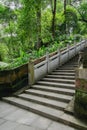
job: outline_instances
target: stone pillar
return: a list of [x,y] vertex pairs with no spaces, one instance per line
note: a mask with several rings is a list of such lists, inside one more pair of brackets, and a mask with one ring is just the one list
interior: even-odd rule
[[46,56],[47,68],[47,73],[51,72],[50,71],[50,63],[49,56],[49,52],[46,52]]
[[61,66],[61,53],[59,48],[58,51],[58,66]]
[[34,84],[34,63],[33,62],[29,62],[28,67],[28,83],[30,87]]
[[70,48],[69,44],[67,44],[68,55],[67,60],[69,60],[70,56],[69,54]]

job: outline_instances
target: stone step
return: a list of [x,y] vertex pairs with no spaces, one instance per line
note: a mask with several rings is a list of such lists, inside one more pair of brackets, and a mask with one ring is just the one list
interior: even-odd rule
[[32,102],[26,101],[20,98],[14,97],[9,97],[7,98],[3,98],[4,101],[17,106],[21,108],[35,113],[40,115],[51,119],[55,121],[57,121],[63,123],[67,125],[67,124],[76,128],[80,130],[87,130],[87,124],[85,123],[84,123],[78,119],[76,118],[72,115],[64,114],[64,112],[60,110],[55,110],[57,109],[52,108],[39,104],[34,103]]
[[75,89],[75,84],[69,84],[65,83],[67,84],[63,83],[58,83],[50,81],[45,81],[47,80],[43,81],[38,81],[36,84],[49,86],[61,88],[71,89]]
[[56,93],[44,91],[31,89],[29,89],[24,92],[30,95],[35,95],[41,97],[45,97],[50,99],[57,100],[63,102],[67,102],[67,103],[71,101],[72,100],[72,96],[67,95],[63,94]]
[[21,94],[17,97],[20,97],[22,99],[35,103],[43,105],[54,108],[55,109],[64,110],[67,106],[68,104],[67,103],[54,100],[43,97],[39,97],[34,95],[30,95],[25,93]]
[[[78,61],[76,61],[76,62],[72,60],[70,63],[70,60],[67,64],[66,62],[66,65],[77,65],[78,67]],[[72,63],[72,61],[73,61],[73,62]]]
[[75,81],[75,76],[70,76],[62,75],[58,75],[50,74],[52,75],[49,74],[44,77],[56,78],[61,79],[61,78],[66,79],[72,79],[73,80],[74,79]]
[[53,71],[56,72],[68,72],[69,73],[74,72],[75,74],[75,70],[67,70],[69,69],[65,70],[57,69]]
[[71,66],[73,67],[69,66],[61,66],[60,69],[65,70],[65,69],[72,70],[76,70],[74,69],[78,67],[75,67]]
[[51,119],[51,118],[55,120],[56,115],[57,116],[61,116],[64,112],[63,111],[52,108],[50,108],[50,107],[35,103],[25,100],[21,99],[22,98],[12,97],[7,97],[9,98],[4,98],[3,100],[9,103],[17,106],[24,109],[28,110],[37,114],[39,114],[43,116],[48,117]]
[[78,65],[77,63],[76,65],[72,63],[73,64],[69,63],[71,64],[68,63],[63,66],[72,67],[77,67]]
[[75,80],[65,79],[61,78],[63,79],[57,79],[59,78],[56,79],[53,77],[50,78],[50,77],[46,78],[43,78],[42,81],[46,81],[53,82],[57,83],[55,82],[62,83],[75,84]]
[[75,73],[62,72],[53,72],[50,74],[58,75],[62,75],[71,76],[75,76]]
[[52,92],[60,94],[64,94],[68,95],[73,96],[75,92],[75,90],[63,88],[54,87],[50,86],[49,87],[45,85],[46,86],[42,85],[34,85],[33,84],[32,89],[43,90],[43,91]]

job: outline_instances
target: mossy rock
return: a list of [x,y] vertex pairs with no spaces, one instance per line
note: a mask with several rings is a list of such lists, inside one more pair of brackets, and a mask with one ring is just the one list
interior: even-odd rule
[[75,97],[74,107],[75,113],[76,115],[82,118],[87,119],[87,92],[80,90],[76,90]]
[[80,104],[75,102],[74,105],[74,107],[75,115],[82,119],[83,119],[87,120],[87,109],[83,109],[85,108]]
[[87,68],[87,60],[84,60],[83,63],[83,68]]
[[83,58],[83,68],[87,68],[87,52],[85,51]]

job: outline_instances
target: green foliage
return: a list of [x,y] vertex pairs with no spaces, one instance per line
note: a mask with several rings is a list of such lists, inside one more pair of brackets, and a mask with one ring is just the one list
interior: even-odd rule
[[82,3],[78,8],[79,16],[79,24],[80,30],[79,31],[81,35],[83,35],[87,34],[87,2]]
[[[78,27],[78,23],[77,10],[73,8],[73,7],[68,5],[66,9],[66,13],[65,18],[66,21],[68,34],[72,32],[70,32],[71,30],[74,34],[75,32],[78,33],[76,32]],[[71,29],[72,27],[72,31]]]
[[3,6],[5,5],[0,4],[0,20],[4,22],[8,22],[11,18],[11,20],[15,20],[16,19],[16,15],[14,11],[9,8],[8,6]]
[[42,36],[43,43],[48,43],[46,42],[52,41],[51,27],[51,23],[52,15],[50,9],[45,10],[42,14],[42,33],[43,31]]
[[[19,57],[14,59],[9,59],[11,60],[8,66],[1,67],[1,70],[5,69],[9,69],[17,67],[23,64],[25,64],[29,62],[29,60],[33,59],[32,60],[42,57],[41,56],[47,55],[46,54],[46,52],[51,52],[49,53],[56,51],[57,51],[58,48],[62,48],[65,47],[63,43],[62,42],[58,43],[55,41],[55,43],[50,45],[51,46],[46,47],[42,46],[42,47],[38,49],[40,50],[34,50],[28,54],[24,52],[24,51],[20,49],[20,56]],[[5,50],[6,52],[6,49]],[[6,58],[6,55],[5,56]]]
[[82,3],[78,9],[79,13],[80,13],[80,17],[81,17],[83,21],[87,23],[87,2],[83,2],[85,3]]
[[78,90],[77,90],[75,94],[75,103],[74,107],[76,115],[84,119],[87,119],[87,92],[82,91]]
[[[1,31],[0,36],[2,37],[0,40],[4,47],[0,46],[0,59],[3,61],[8,62],[12,62],[11,67],[13,63],[15,67],[16,66],[17,66],[27,62],[29,58],[35,59],[46,54],[47,51],[52,52],[59,48],[64,47],[68,44],[66,43],[72,44],[74,40],[79,41],[79,40],[83,35],[86,39],[87,37],[87,21],[86,23],[87,17],[87,2],[83,3],[83,2],[80,3],[78,8],[77,8],[74,3],[74,8],[70,3],[65,3],[67,4],[66,9],[66,15],[65,17],[64,10],[64,2],[60,0],[57,0],[55,22],[55,36],[53,39],[52,32],[52,20],[53,16],[52,11],[53,2],[52,4],[50,0],[23,0],[17,1],[11,0],[7,0],[7,5],[5,6],[0,4],[0,17]],[[18,5],[14,8],[16,9],[11,9],[9,6],[12,1]],[[74,37],[74,35],[76,35],[79,34],[79,36]],[[66,26],[66,32],[65,29],[65,24]],[[74,2],[72,0],[71,3],[73,3]],[[20,9],[19,5],[21,5]]]
[[21,41],[23,45],[28,44],[32,41],[35,41],[36,39],[36,34],[35,36],[36,30],[36,15],[35,10],[36,12],[35,7],[35,1],[34,0],[30,1],[32,0],[23,0],[22,2],[23,6],[22,10],[21,8],[20,16],[18,20],[19,25],[18,28],[19,29],[18,34],[20,38],[20,42]]
[[0,43],[0,61],[6,61],[4,62],[8,61],[9,57],[9,56],[8,53],[9,55],[9,50],[7,46],[3,43]]

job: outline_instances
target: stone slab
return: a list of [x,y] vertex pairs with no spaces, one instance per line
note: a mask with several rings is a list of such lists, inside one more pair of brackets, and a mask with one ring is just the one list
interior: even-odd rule
[[38,128],[43,129],[47,129],[52,122],[52,121],[46,118],[42,117],[39,118],[32,123],[31,125]]
[[36,128],[31,126],[21,125],[15,128],[17,129],[14,130],[41,130],[43,129]]
[[2,119],[0,119],[0,125],[4,123],[6,120]]
[[12,121],[16,121],[18,118],[23,117],[26,112],[25,110],[19,109],[14,112],[5,117],[4,118],[4,119]]
[[16,126],[17,128],[19,124],[15,122],[7,121],[6,122],[0,125],[0,130],[15,130]]
[[39,115],[29,112],[26,113],[20,118],[16,120],[16,122],[27,125],[29,125],[33,122],[37,120],[39,117]]
[[11,106],[10,108],[4,107],[6,108],[2,110],[4,111],[0,111],[0,117],[2,117],[2,118],[6,116],[10,116],[8,115],[16,111],[18,109],[14,106],[15,107]]

